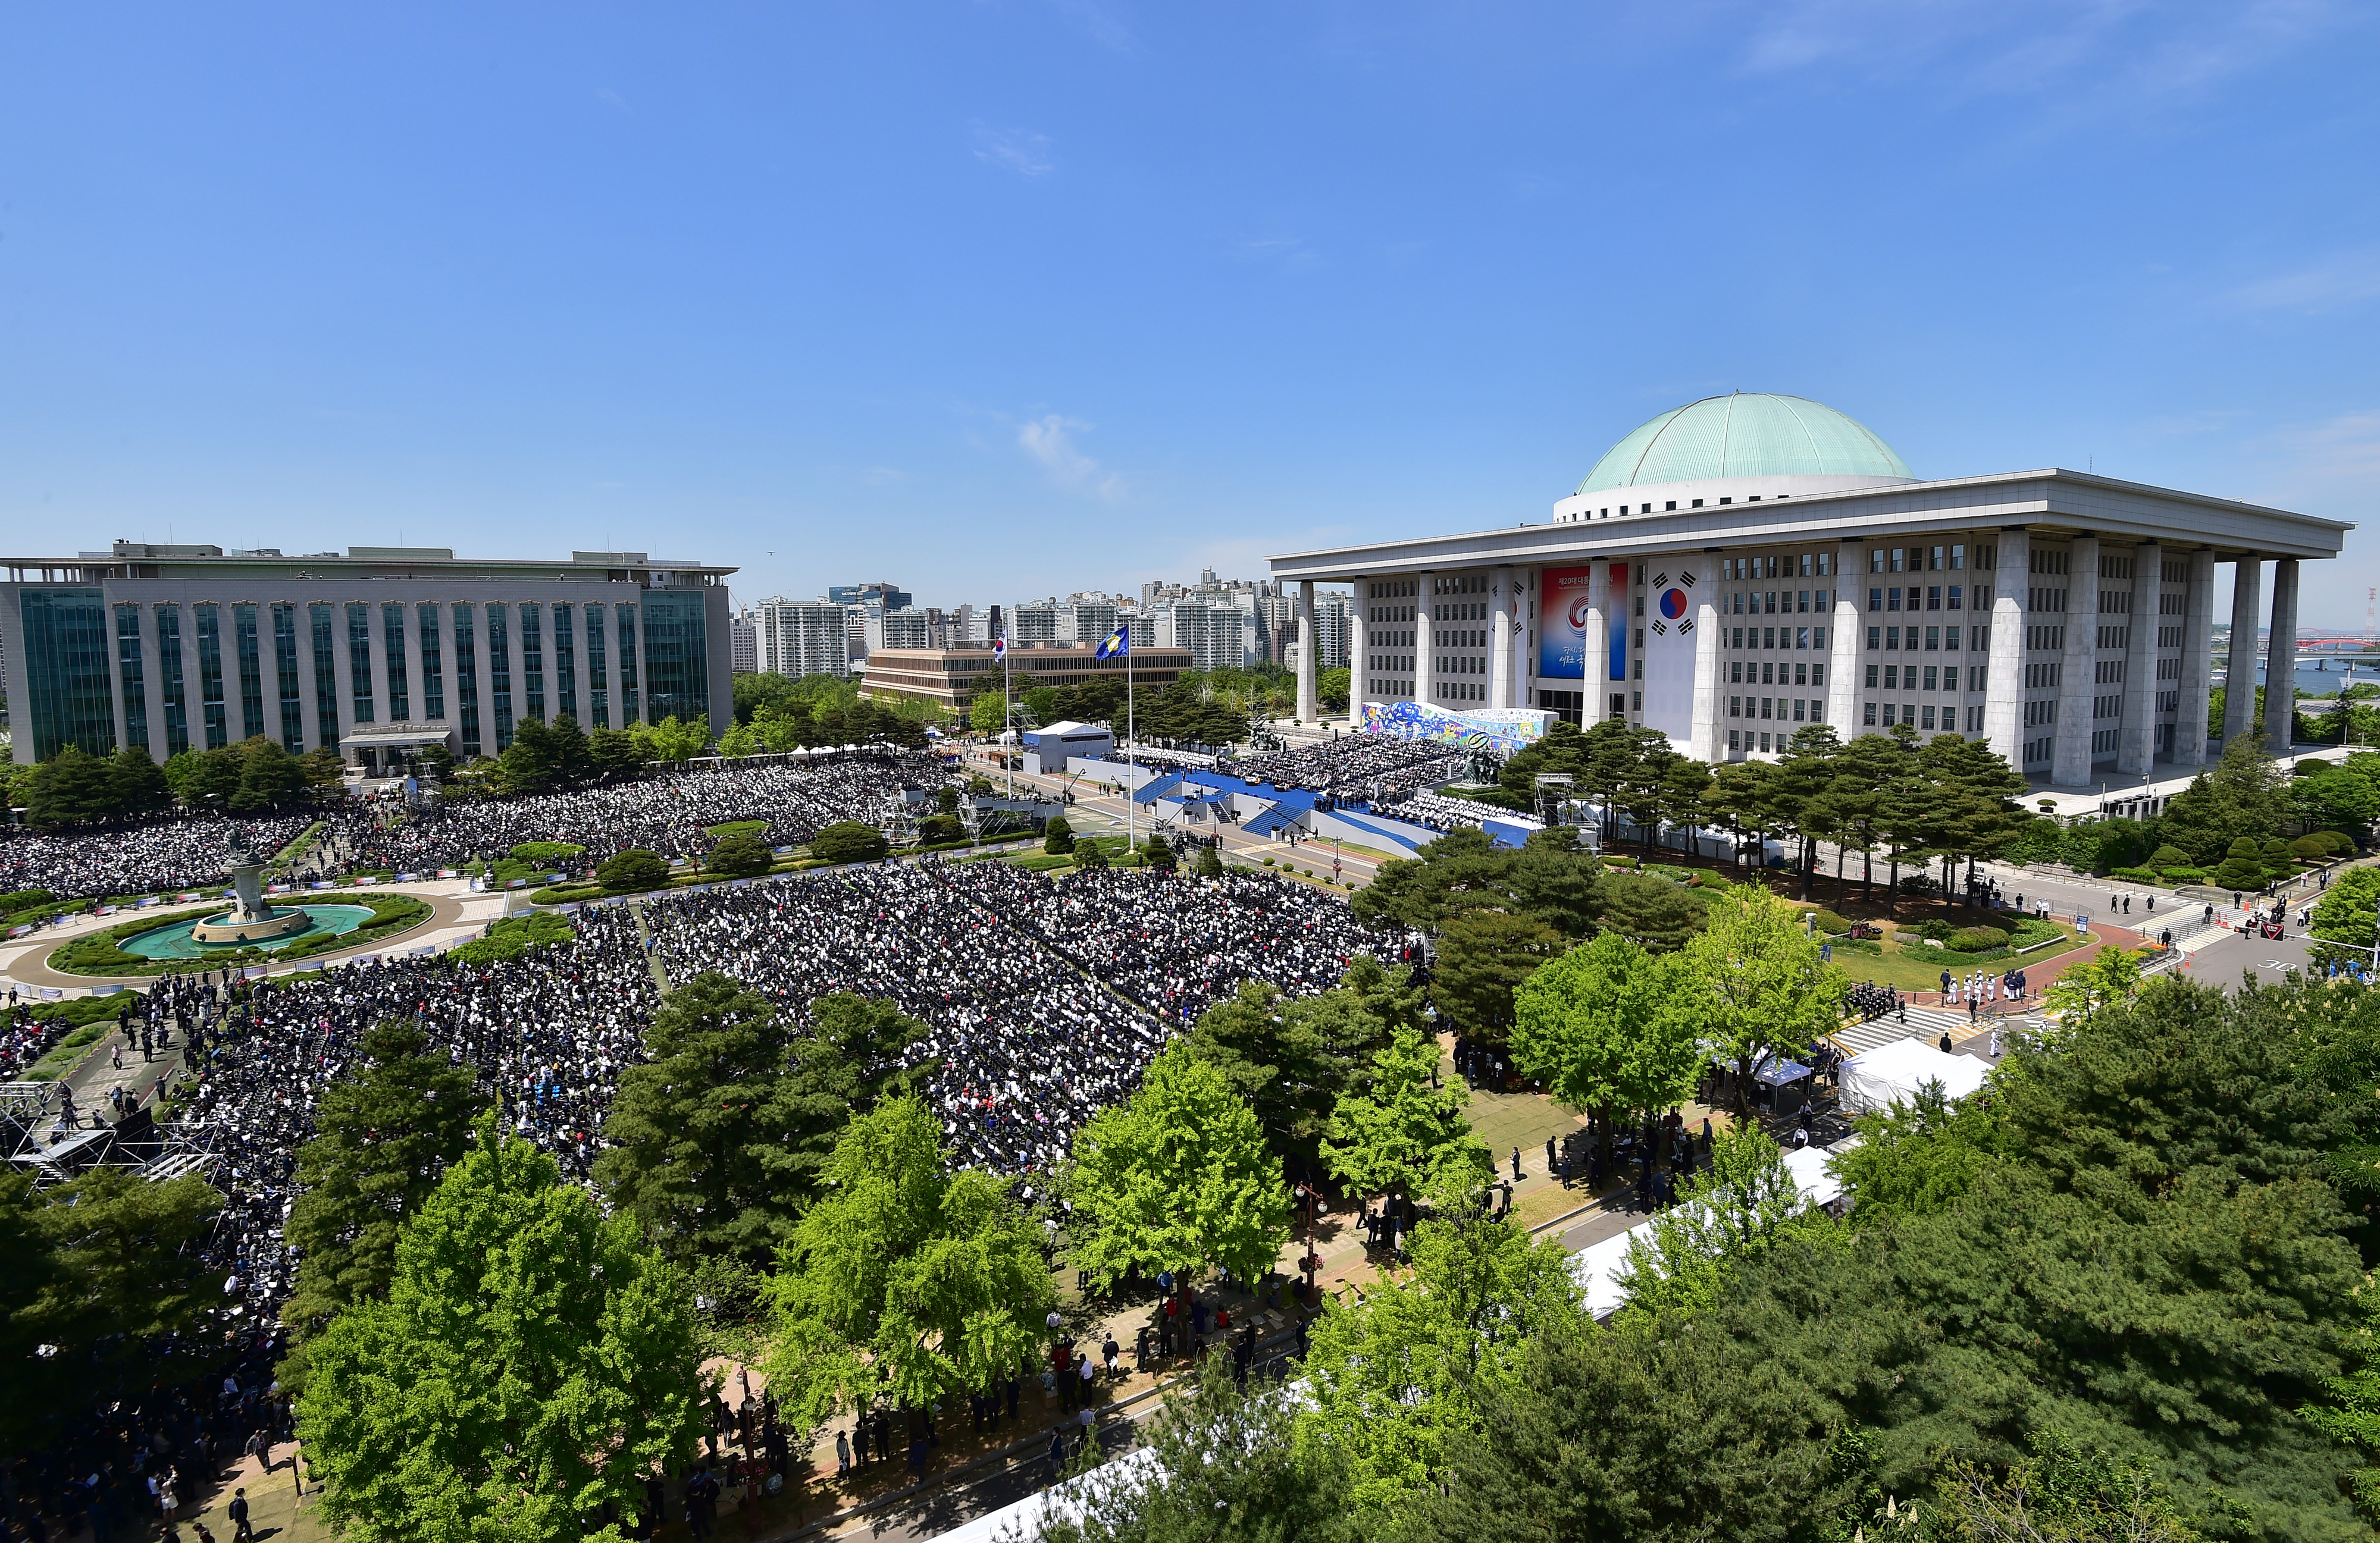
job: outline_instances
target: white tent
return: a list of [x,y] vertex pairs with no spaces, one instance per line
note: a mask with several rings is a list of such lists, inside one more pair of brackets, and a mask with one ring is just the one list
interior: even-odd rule
[[1956,1101],[1980,1089],[1990,1065],[1975,1057],[1949,1055],[1912,1037],[1896,1041],[1842,1062],[1838,1074],[1840,1106],[1845,1114],[1864,1113],[1915,1100],[1921,1088],[1928,1082],[1939,1082],[1946,1096]]
[[[1573,1279],[1582,1291],[1589,1315],[1600,1320],[1619,1309],[1626,1300],[1618,1280],[1624,1273],[1631,1239],[1649,1234],[1654,1224],[1649,1219],[1625,1231],[1592,1244],[1566,1260]],[[1828,1205],[1844,1194],[1841,1184],[1828,1168],[1830,1151],[1815,1147],[1786,1151],[1782,1161],[1799,1193],[1802,1205]]]

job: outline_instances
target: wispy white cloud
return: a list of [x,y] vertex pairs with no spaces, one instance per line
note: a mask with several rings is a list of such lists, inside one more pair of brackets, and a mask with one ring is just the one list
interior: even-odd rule
[[1243,261],[1269,263],[1286,267],[1303,268],[1321,263],[1322,258],[1301,238],[1286,235],[1234,238],[1230,245],[1230,254]]
[[865,469],[859,476],[863,482],[872,486],[886,486],[905,480],[908,474],[898,469],[878,466]]
[[1091,0],[1050,0],[1053,9],[1101,46],[1125,57],[1137,56],[1141,51],[1137,41],[1125,24],[1107,7]]
[[1047,175],[1056,168],[1050,155],[1050,141],[1047,136],[1020,129],[995,130],[978,120],[969,125],[975,140],[975,155],[986,163],[1030,178]]
[[1113,502],[1121,497],[1124,487],[1122,474],[1110,471],[1080,450],[1073,436],[1093,426],[1052,413],[1019,426],[1016,443],[1046,470],[1053,480],[1063,487]]
[[2380,295],[2380,247],[2369,247],[2331,255],[2309,266],[2259,280],[2232,290],[2226,298],[2233,307],[2250,310],[2283,310],[2318,313],[2340,308]]
[[2256,67],[2355,18],[2355,12],[2335,0],[2209,0],[2198,5],[2153,4],[2146,0],[1795,0],[1762,13],[1740,56],[1746,74],[1770,76],[1818,69],[1876,78],[1941,77],[1949,100],[2058,93],[2055,115],[2063,121],[2198,99],[2213,83]]

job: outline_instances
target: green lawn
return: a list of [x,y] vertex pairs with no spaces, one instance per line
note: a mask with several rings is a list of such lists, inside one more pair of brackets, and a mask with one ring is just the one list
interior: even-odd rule
[[1904,991],[1937,990],[1943,969],[1961,975],[1980,968],[1996,975],[2055,958],[2073,947],[2073,929],[2060,926],[2058,940],[2016,954],[1981,960],[1927,946],[1912,932],[1905,946],[1900,934],[1887,934],[1879,954],[1871,955],[1838,944],[1832,962],[1851,980],[1894,986]]

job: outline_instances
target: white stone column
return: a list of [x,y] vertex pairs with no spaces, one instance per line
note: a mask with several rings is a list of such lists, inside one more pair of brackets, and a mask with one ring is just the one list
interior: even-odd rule
[[[139,606],[140,631],[140,644],[150,753],[161,764],[168,758],[165,724],[164,663],[158,637],[157,607],[145,601]],[[301,621],[301,662],[306,655],[302,620],[304,612],[302,605],[298,609]]]
[[2172,763],[2176,767],[2204,765],[2206,756],[2206,727],[2211,693],[2214,552],[2204,547],[2190,555],[2184,603],[2177,730]]
[[2288,754],[2294,742],[2294,683],[2299,576],[2299,560],[2283,557],[2275,561],[2271,618],[2266,652],[2266,681],[2264,729],[2265,743],[2272,754]]
[[1495,570],[1491,583],[1488,706],[1506,709],[1517,705],[1513,698],[1513,655],[1512,638],[1516,593],[1512,568],[1501,565]]
[[[1606,680],[1609,649],[1610,605],[1610,563],[1597,561],[1589,565],[1588,609],[1584,633],[1582,666],[1582,727],[1591,727],[1606,719],[1609,686]],[[1549,624],[1542,617],[1539,624]]]
[[2235,561],[2235,584],[2227,663],[2226,697],[2223,719],[2223,740],[2226,747],[2249,730],[2253,716],[2255,676],[2261,610],[2261,557],[2248,552]]
[[1828,654],[1828,721],[1836,728],[1839,738],[1847,741],[1862,731],[1858,719],[1861,624],[1856,586],[1864,570],[1864,548],[1857,543],[1844,543],[1837,550],[1834,597],[1829,619],[1830,643]]
[[1723,725],[1718,703],[1722,693],[1720,614],[1715,600],[1698,604],[1695,613],[1695,650],[1689,756],[1709,765],[1724,760]]
[[1302,724],[1311,724],[1318,720],[1317,632],[1314,614],[1314,583],[1309,579],[1300,581],[1296,605],[1298,659],[1295,674],[1297,720]]
[[1373,684],[1367,645],[1367,621],[1371,585],[1369,580],[1358,578],[1354,584],[1349,629],[1351,688],[1348,717],[1352,725],[1362,722],[1362,703],[1372,699]]
[[1536,669],[1539,657],[1538,645],[1542,619],[1539,614],[1542,588],[1541,569],[1532,566],[1518,570],[1518,581],[1522,587],[1515,592],[1513,643],[1514,706],[1536,707]]
[[1435,593],[1436,574],[1426,572],[1415,576],[1413,636],[1415,640],[1414,660],[1415,701],[1435,705],[1437,700],[1438,673],[1434,667],[1434,617],[1438,603]]
[[2155,748],[2155,640],[2161,586],[2162,545],[2151,541],[2135,547],[2131,603],[2123,688],[2123,714],[2120,721],[2119,769],[2130,773],[2146,772],[2153,765]]
[[367,651],[370,665],[370,675],[376,725],[386,726],[393,721],[388,675],[383,618],[380,601],[368,601],[367,606]]
[[1985,686],[1985,735],[1989,747],[2021,775],[2024,768],[2022,751],[2023,738],[2025,600],[2030,562],[2030,534],[2021,529],[1999,532],[1990,615],[1990,643]]
[[2097,688],[2093,676],[2097,659],[2096,639],[2100,544],[2096,536],[2082,536],[2071,542],[2070,572],[2057,582],[2067,590],[2067,609],[2062,618],[2065,627],[2052,773],[2054,785],[2082,788],[2092,782],[2092,697]]

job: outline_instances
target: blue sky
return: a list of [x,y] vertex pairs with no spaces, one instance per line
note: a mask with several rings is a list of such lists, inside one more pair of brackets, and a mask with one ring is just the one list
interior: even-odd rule
[[1679,401],[1737,388],[1812,395],[1864,420],[1925,476],[2062,464],[2367,522],[2342,561],[2309,573],[2306,621],[2360,628],[2380,531],[2380,200],[2374,191],[2376,8],[2341,4],[1935,3],[1135,6],[1069,0],[770,6],[13,6],[0,17],[0,548],[47,553],[125,536],[312,549],[398,541],[513,557],[617,545],[741,564],[740,597],[889,576],[940,605],[1258,567],[1263,552],[1538,519],[1628,428]]

